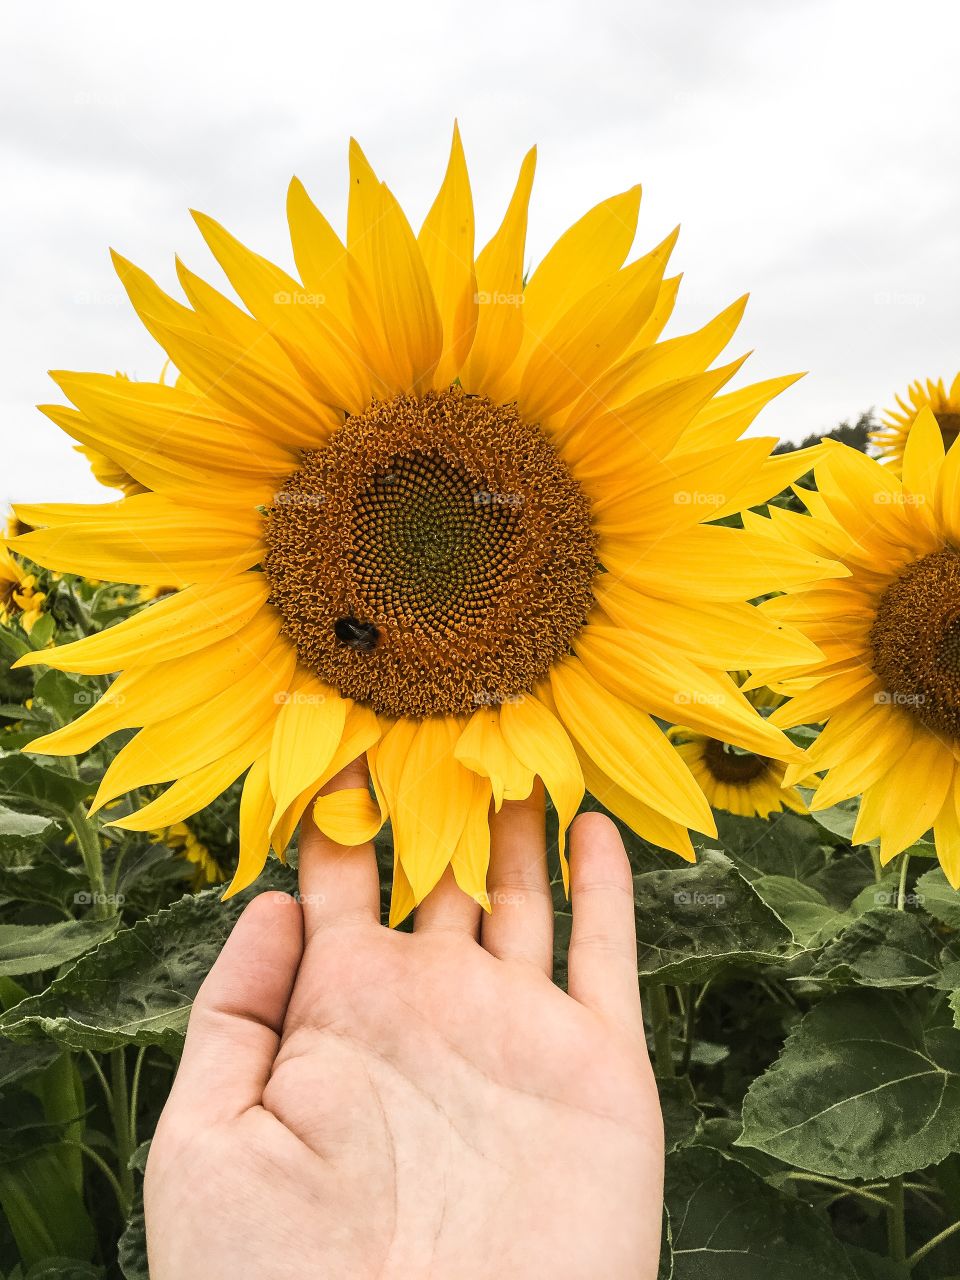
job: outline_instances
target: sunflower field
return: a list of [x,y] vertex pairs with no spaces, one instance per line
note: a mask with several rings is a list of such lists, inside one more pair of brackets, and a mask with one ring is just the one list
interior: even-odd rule
[[[297,826],[305,813],[345,848],[376,841],[385,921],[402,930],[449,867],[460,888],[488,910],[489,811],[545,785],[556,926],[555,980],[563,986],[570,930],[565,835],[578,810],[603,810],[618,824],[632,863],[640,984],[668,1139],[660,1280],[947,1280],[960,1277],[960,532],[960,382],[916,384],[876,429],[866,452],[832,438],[795,451],[747,429],[794,375],[728,389],[744,359],[718,364],[743,312],[743,298],[693,332],[665,337],[679,283],[668,267],[676,234],[630,258],[641,198],[636,187],[590,209],[529,272],[524,253],[535,153],[527,155],[501,224],[477,253],[469,176],[456,130],[447,171],[419,233],[354,143],[345,242],[294,180],[287,199],[295,277],[201,214],[196,221],[237,302],[177,262],[183,302],[117,255],[119,279],[170,367],[153,383],[94,373],[57,372],[65,403],[43,406],[112,493],[102,504],[17,504],[0,551],[0,1270],[3,1280],[147,1278],[141,1184],[151,1137],[172,1083],[193,997],[247,901],[265,888],[297,889]],[[371,786],[317,794],[357,756],[367,756]]]

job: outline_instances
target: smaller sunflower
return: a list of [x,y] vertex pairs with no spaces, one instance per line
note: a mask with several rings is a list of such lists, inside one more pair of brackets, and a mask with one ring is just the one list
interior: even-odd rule
[[128,497],[149,492],[146,488],[138,482],[120,465],[103,453],[88,445],[76,445],[73,449],[85,458],[95,479],[104,487],[122,491],[124,496]]
[[919,380],[911,384],[906,393],[907,402],[899,395],[895,396],[898,408],[885,410],[881,427],[870,435],[871,443],[877,448],[879,459],[899,475],[902,469],[904,451],[909,430],[920,411],[927,406],[931,410],[942,434],[944,447],[947,451],[960,435],[960,372],[955,377],[948,392],[942,379],[935,381],[927,379],[925,384]]
[[[24,631],[29,634],[41,614],[46,595],[37,590],[37,579],[33,573],[27,573],[7,548],[5,539],[0,537],[0,624],[5,624],[17,617]],[[6,537],[15,537],[18,531],[12,518],[7,529]]]
[[[783,786],[786,763],[776,758],[746,751],[682,725],[675,725],[667,733],[712,807],[741,816],[766,818],[772,813],[788,809],[797,812],[806,812],[806,807],[797,788]],[[785,699],[764,686],[746,693],[747,700],[757,708],[774,709]],[[734,677],[739,686],[744,683],[747,673],[735,673]]]
[[168,846],[172,851],[195,867],[192,883],[194,889],[198,890],[223,882],[227,879],[227,873],[210,851],[197,837],[184,822],[177,822],[164,829],[155,830],[151,834],[153,839]]
[[945,451],[942,430],[930,408],[924,408],[909,431],[900,479],[891,470],[848,446],[830,443],[815,471],[817,490],[798,490],[810,514],[771,509],[769,519],[751,515],[744,523],[756,533],[827,554],[846,568],[848,576],[787,591],[764,602],[759,611],[769,619],[796,627],[821,649],[824,658],[815,665],[754,668],[752,683],[764,683],[791,699],[771,714],[772,723],[783,730],[810,723],[826,725],[807,751],[805,764],[790,764],[785,779],[792,784],[824,774],[810,808],[815,811],[861,796],[853,843],[878,842],[883,865],[932,831],[940,864],[953,887],[960,888],[960,450],[958,441]]

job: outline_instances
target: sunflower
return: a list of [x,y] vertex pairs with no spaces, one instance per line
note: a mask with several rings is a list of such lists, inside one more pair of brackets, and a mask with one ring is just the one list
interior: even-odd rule
[[45,593],[37,590],[37,580],[34,574],[26,572],[9,551],[7,545],[17,534],[17,522],[12,516],[8,523],[6,538],[0,538],[0,623],[6,623],[16,617],[28,635],[41,615],[43,604],[46,598]]
[[186,861],[194,865],[193,887],[198,890],[226,880],[226,873],[214,856],[184,822],[176,822],[166,828],[151,832],[152,838],[159,843],[163,843]]
[[[677,725],[668,730],[668,734],[713,808],[719,808],[740,816],[766,818],[772,813],[787,809],[806,813],[806,806],[796,787],[783,787],[786,766],[782,759],[737,749],[717,738]],[[747,692],[748,701],[757,708],[773,709],[785,700],[765,686]],[[744,683],[747,673],[739,671],[734,677],[739,685]]]
[[[282,856],[308,803],[321,829],[347,847],[367,840],[390,818],[396,855],[391,920],[401,920],[451,866],[460,887],[485,904],[490,805],[527,796],[539,776],[558,810],[562,838],[587,788],[654,843],[693,859],[688,827],[714,832],[708,801],[652,716],[669,719],[683,700],[691,727],[770,755],[790,748],[725,674],[746,661],[816,661],[818,649],[788,626],[768,621],[747,603],[753,596],[835,574],[823,557],[710,521],[763,501],[810,467],[810,452],[770,458],[775,439],[739,439],[764,404],[795,379],[787,376],[721,394],[743,360],[710,368],[736,329],[744,298],[697,331],[660,342],[678,287],[665,271],[677,233],[627,265],[641,198],[637,187],[597,204],[559,239],[524,286],[525,234],[536,153],[528,154],[499,230],[475,258],[473,198],[456,129],[446,176],[418,235],[355,143],[351,145],[346,245],[294,179],[287,207],[298,280],[250,250],[206,215],[195,220],[242,304],[242,308],[178,263],[185,304],[117,255],[118,273],[140,318],[180,372],[175,386],[70,372],[53,376],[75,407],[44,408],[77,442],[104,452],[149,491],[109,504],[22,508],[35,530],[17,543],[40,563],[96,577],[179,589],[106,632],[23,661],[101,675],[126,668],[95,707],[30,750],[73,755],[120,727],[140,729],[109,765],[92,808],[147,783],[172,782],[164,794],[116,825],[143,831],[167,826],[202,808],[244,773],[235,892],[258,876],[271,847]],[[316,797],[326,780],[366,752],[373,786]]]
[[811,516],[771,510],[771,520],[749,519],[753,531],[796,543],[843,563],[850,576],[788,591],[760,606],[766,618],[797,626],[823,650],[823,660],[813,667],[766,669],[761,678],[792,698],[770,717],[780,727],[827,722],[802,764],[790,764],[787,783],[826,771],[811,807],[817,811],[862,794],[853,841],[878,841],[883,864],[933,830],[938,856],[950,884],[960,888],[960,450],[956,442],[945,453],[942,430],[930,408],[921,411],[907,438],[901,480],[879,463],[845,446],[832,444],[814,470],[818,492],[800,490]]
[[901,395],[896,396],[897,408],[885,410],[881,427],[870,435],[870,440],[878,450],[880,459],[899,475],[903,462],[904,449],[909,429],[921,409],[929,406],[941,431],[945,449],[949,449],[960,434],[960,373],[957,373],[948,393],[942,380],[927,379],[925,386],[919,379],[910,385],[906,394],[908,404]]
[[119,490],[128,496],[146,492],[146,487],[138,483],[128,472],[105,453],[88,445],[76,445],[75,450],[85,458],[95,479],[104,487]]

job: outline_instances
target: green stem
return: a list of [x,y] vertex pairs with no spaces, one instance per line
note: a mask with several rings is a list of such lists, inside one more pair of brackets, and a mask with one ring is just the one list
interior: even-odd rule
[[112,1091],[112,1115],[116,1146],[119,1182],[124,1199],[125,1212],[128,1213],[134,1197],[134,1175],[129,1163],[133,1150],[130,1120],[130,1102],[128,1094],[126,1064],[123,1048],[110,1051]]
[[69,821],[82,856],[93,900],[95,917],[103,919],[116,914],[116,900],[112,895],[108,895],[105,884],[101,846],[97,829],[87,816],[82,807],[78,805],[70,812]]
[[684,1026],[683,1047],[680,1068],[680,1074],[686,1075],[689,1070],[695,1034],[696,1013],[698,1005],[694,998],[693,987],[690,985],[685,988]]
[[902,1177],[896,1177],[889,1180],[887,1191],[887,1221],[888,1249],[891,1259],[901,1262],[906,1262],[906,1250],[904,1204],[904,1190]]
[[897,909],[901,911],[905,910],[906,900],[906,888],[907,876],[910,860],[910,854],[904,853],[901,858],[901,866],[897,897]]
[[672,1078],[676,1074],[673,1056],[673,1051],[670,1027],[670,1010],[665,986],[655,985],[648,989],[648,1002],[654,1041],[655,1063],[656,1073],[663,1078]]
[[129,1126],[131,1151],[135,1151],[138,1145],[137,1138],[137,1117],[139,1089],[142,1067],[148,1046],[142,1046],[138,1052],[135,1063],[130,1093]]
[[857,1196],[863,1199],[885,1206],[889,1203],[884,1196],[876,1194],[866,1188],[856,1187],[832,1178],[792,1170],[787,1176],[794,1180],[808,1182],[836,1189],[844,1194]]
[[946,1239],[960,1230],[960,1219],[942,1231],[913,1253],[907,1260],[907,1266],[910,1271],[936,1247]]
[[870,850],[874,871],[875,882],[878,883],[882,880],[883,870],[878,849],[872,846]]
[[95,1055],[89,1050],[83,1050],[91,1064],[103,1090],[108,1107],[112,1109],[112,1091],[104,1073]]
[[100,1169],[110,1184],[116,1196],[119,1207],[125,1217],[129,1212],[129,1205],[125,1200],[123,1190],[116,1176],[102,1156],[92,1148],[83,1142],[67,1139],[63,1139],[65,1145],[77,1148]]

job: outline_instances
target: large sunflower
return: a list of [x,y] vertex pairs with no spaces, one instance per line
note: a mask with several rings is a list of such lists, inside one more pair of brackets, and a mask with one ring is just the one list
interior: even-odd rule
[[947,392],[943,379],[933,380],[927,379],[925,384],[919,380],[911,384],[906,393],[906,398],[896,395],[896,407],[885,411],[879,428],[869,436],[876,449],[881,460],[899,474],[902,466],[905,444],[910,427],[921,409],[929,406],[943,435],[945,448],[949,449],[960,434],[960,374],[958,372]]
[[850,576],[797,589],[760,606],[766,618],[797,626],[824,651],[817,666],[764,672],[762,678],[793,698],[770,717],[782,727],[827,721],[804,763],[788,768],[787,782],[827,770],[811,807],[819,810],[862,794],[853,840],[864,842],[878,838],[884,864],[933,828],[939,858],[949,882],[960,888],[960,447],[955,442],[945,455],[942,431],[932,411],[924,409],[910,431],[904,455],[902,481],[873,459],[833,442],[814,470],[819,493],[799,490],[813,517],[771,509],[771,520],[747,519],[754,531],[796,544],[843,562]]
[[788,747],[724,673],[730,667],[818,657],[809,641],[745,603],[753,596],[831,575],[837,568],[816,554],[706,521],[764,500],[811,465],[808,453],[770,459],[773,439],[739,439],[765,402],[793,381],[789,376],[719,395],[743,360],[709,369],[737,326],[744,299],[696,332],[660,343],[677,288],[664,274],[676,234],[627,266],[641,195],[636,187],[593,208],[553,246],[524,288],[524,245],[535,152],[528,154],[501,226],[475,259],[473,200],[457,131],[445,178],[418,236],[357,145],[352,145],[346,246],[294,180],[287,206],[298,280],[246,248],[207,216],[197,223],[246,310],[178,264],[186,306],[121,257],[115,263],[135,309],[181,373],[175,387],[90,374],[54,375],[75,407],[44,410],[78,442],[103,452],[148,491],[111,504],[22,508],[35,531],[17,541],[26,554],[57,569],[147,585],[174,582],[179,592],[104,633],[24,660],[87,673],[124,672],[79,721],[31,745],[38,753],[78,753],[118,727],[140,728],[106,771],[93,808],[141,785],[172,781],[165,794],[117,825],[140,830],[169,826],[204,806],[245,771],[236,891],[256,878],[272,845],[281,855],[316,791],[351,759],[367,753],[376,798],[359,789],[321,797],[314,808],[318,826],[346,846],[368,839],[390,817],[396,856],[392,920],[403,918],[450,866],[463,890],[485,902],[489,804],[527,796],[539,775],[560,814],[561,838],[587,787],[653,842],[692,858],[688,827],[713,833],[709,803],[652,716],[673,719],[679,704],[689,724],[750,750],[776,754]]

